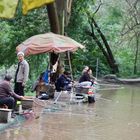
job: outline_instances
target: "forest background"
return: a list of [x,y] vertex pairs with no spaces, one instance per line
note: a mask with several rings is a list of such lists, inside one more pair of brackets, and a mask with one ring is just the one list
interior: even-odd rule
[[[65,24],[64,29],[65,34],[70,37],[83,44],[87,48],[84,50],[79,50],[71,55],[73,74],[75,78],[79,77],[84,66],[89,65],[93,71],[93,74],[99,77],[102,77],[107,74],[115,74],[120,77],[127,78],[133,78],[140,77],[140,37],[140,1],[138,0],[97,0],[73,0],[71,5],[71,9],[69,15],[68,23]],[[4,74],[7,72],[14,74],[17,63],[16,52],[16,47],[22,42],[28,38],[34,35],[49,32],[51,31],[46,6],[31,10],[27,15],[23,15],[21,9],[21,3],[19,3],[15,17],[11,19],[0,19],[0,75]],[[32,55],[26,58],[30,65],[30,74],[28,83],[29,87],[37,78],[41,72],[45,71],[47,67],[48,63],[48,54],[40,54],[38,55]]]

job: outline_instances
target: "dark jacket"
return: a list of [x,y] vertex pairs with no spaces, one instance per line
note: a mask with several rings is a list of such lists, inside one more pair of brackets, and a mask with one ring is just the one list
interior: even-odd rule
[[83,74],[80,78],[79,81],[79,83],[86,81],[91,81],[90,75],[86,72],[84,73]]
[[56,88],[57,91],[66,90],[67,90],[67,86],[70,84],[71,80],[64,75],[62,74],[57,80],[55,84]]

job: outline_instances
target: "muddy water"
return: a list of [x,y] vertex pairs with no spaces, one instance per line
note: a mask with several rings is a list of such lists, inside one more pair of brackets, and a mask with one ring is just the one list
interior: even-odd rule
[[33,140],[31,139],[38,140],[75,140],[140,140],[140,90],[139,86],[125,86],[124,88],[118,89],[107,89],[98,91],[96,104],[68,104],[64,103],[58,104],[54,104],[53,106],[49,106],[45,108],[38,119],[33,119],[26,122],[13,128],[8,129],[0,134],[0,140]]

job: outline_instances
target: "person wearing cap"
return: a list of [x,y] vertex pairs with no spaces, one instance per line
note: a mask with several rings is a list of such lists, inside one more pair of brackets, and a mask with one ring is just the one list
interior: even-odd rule
[[24,88],[26,83],[28,79],[29,71],[29,66],[28,62],[24,59],[24,53],[22,52],[18,52],[17,55],[19,61],[18,63],[18,67],[16,71],[15,78],[15,83],[14,92],[19,95],[24,96]]
[[16,100],[22,100],[25,98],[22,96],[20,96],[15,93],[12,88],[10,84],[10,82],[12,78],[10,75],[5,75],[4,80],[0,82],[0,106],[7,106],[9,110],[10,109],[13,109],[14,111]]

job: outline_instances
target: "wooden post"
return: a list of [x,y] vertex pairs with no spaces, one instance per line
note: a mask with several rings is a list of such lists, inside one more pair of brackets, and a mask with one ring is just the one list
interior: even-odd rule
[[[60,34],[60,27],[58,17],[56,6],[55,2],[48,4],[47,7],[49,21],[51,29],[51,32],[58,34]],[[52,69],[52,65],[54,65],[56,61],[56,57],[57,59],[59,55],[54,53],[51,53],[50,56],[50,69]],[[58,69],[57,72],[52,75],[51,75],[50,79],[51,83],[54,83],[56,80],[58,76]]]

